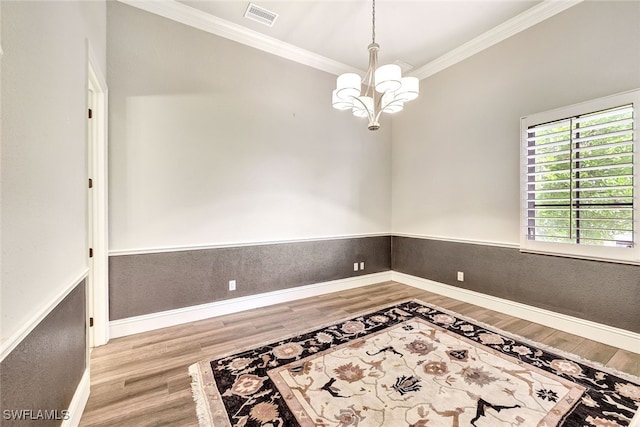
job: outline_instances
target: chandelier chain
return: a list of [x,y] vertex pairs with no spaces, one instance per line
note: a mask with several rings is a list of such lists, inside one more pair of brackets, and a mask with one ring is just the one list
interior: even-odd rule
[[376,34],[375,31],[375,0],[373,0],[372,3],[372,43],[375,43],[375,38]]

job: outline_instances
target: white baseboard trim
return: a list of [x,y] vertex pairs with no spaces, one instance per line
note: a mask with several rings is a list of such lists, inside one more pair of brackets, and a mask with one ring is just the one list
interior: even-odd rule
[[640,353],[640,334],[606,325],[535,307],[520,303],[476,292],[398,272],[392,271],[392,280],[401,283],[486,308],[553,328],[636,353]]
[[110,337],[115,338],[163,328],[276,304],[374,284],[391,280],[520,318],[640,354],[640,334],[606,325],[519,303],[394,271],[378,273],[310,285],[194,306],[112,321],[110,323]]
[[88,269],[84,269],[78,276],[70,282],[49,302],[43,306],[26,322],[13,334],[5,341],[0,344],[0,361],[6,358],[40,323],[44,318],[54,310],[71,291],[75,289],[88,275]]
[[306,298],[349,289],[357,288],[391,280],[391,271],[383,272],[325,282],[304,286],[221,301],[155,313],[116,320],[110,322],[110,337],[115,338],[177,325],[266,306]]
[[89,398],[90,390],[90,370],[86,369],[76,390],[73,397],[68,410],[69,412],[69,418],[63,421],[61,425],[63,427],[75,427],[79,426],[83,413]]

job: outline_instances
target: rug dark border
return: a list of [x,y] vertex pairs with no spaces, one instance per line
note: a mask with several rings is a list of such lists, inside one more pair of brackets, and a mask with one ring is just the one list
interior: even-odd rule
[[[241,408],[243,397],[231,395],[221,396],[233,386],[235,377],[226,370],[220,368],[234,359],[245,357],[249,359],[269,353],[276,347],[292,341],[310,341],[317,333],[332,327],[337,330],[347,322],[360,321],[367,325],[364,332],[351,335],[337,334],[335,342],[323,344],[315,341],[313,352],[305,348],[296,358],[280,360],[275,357],[270,358],[268,365],[250,367],[255,375],[268,377],[267,371],[313,354],[387,328],[415,317],[418,317],[487,348],[518,359],[525,363],[547,371],[585,387],[585,399],[579,399],[559,425],[564,426],[574,426],[591,425],[588,420],[594,420],[600,412],[619,413],[618,425],[628,426],[640,416],[640,378],[608,368],[602,365],[483,323],[472,318],[416,299],[410,299],[397,303],[387,304],[295,334],[291,334],[278,340],[258,345],[194,364],[189,369],[193,381],[192,386],[201,426],[213,425],[217,426],[230,425],[225,408]],[[568,360],[580,366],[579,373],[561,372],[552,368],[552,362],[559,359]],[[296,426],[297,422],[281,398],[277,407],[287,426]],[[502,344],[484,344],[479,337],[484,333],[499,334],[504,339]],[[432,319],[439,314],[447,314],[455,319],[451,324],[442,324]],[[521,346],[536,348],[531,354],[520,354],[512,349]],[[377,323],[370,320],[372,316],[389,316],[389,323]],[[600,410],[583,403],[594,402]],[[250,418],[244,418],[249,420],[246,426],[261,425],[251,422]],[[623,391],[627,396],[619,393],[624,382],[626,387]],[[464,325],[474,325],[473,331],[469,331]],[[263,390],[274,385],[264,384]]]

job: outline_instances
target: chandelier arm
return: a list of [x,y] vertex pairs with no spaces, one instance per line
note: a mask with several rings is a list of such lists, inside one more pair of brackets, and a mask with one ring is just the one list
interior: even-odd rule
[[371,116],[371,112],[365,103],[358,97],[354,97],[352,98],[354,102],[356,101],[361,104],[364,109],[368,112],[369,116]]
[[369,121],[373,121],[374,117],[376,117],[376,112],[375,99],[374,101],[373,110],[370,110],[366,104],[358,97],[354,97],[353,100],[358,102],[358,103],[362,105],[362,106],[367,113]]
[[378,66],[377,52],[380,46],[375,43],[371,43],[368,47],[369,55],[369,62],[367,71],[362,81],[365,86],[365,95],[373,97],[375,93],[375,72]]
[[375,120],[376,122],[380,120],[379,119],[383,111],[389,104],[383,106],[381,105],[382,103],[383,95],[380,95],[380,96],[377,103],[375,104],[373,104],[377,106],[375,116]]
[[376,130],[380,127],[378,121],[379,113],[380,112],[376,113],[376,107],[374,99],[373,110],[370,110],[367,106],[362,100],[357,97],[354,97],[353,100],[361,104],[364,109],[367,113],[367,117],[369,122],[368,126],[369,130]]
[[368,70],[364,77],[362,81],[362,83],[365,87],[365,89],[363,95],[365,96],[369,96],[374,97],[375,92],[374,87],[375,87],[374,72],[370,70]]
[[378,109],[377,113],[376,120],[377,121],[384,110],[385,109],[391,105],[396,103],[403,102],[401,101],[396,99],[392,99],[392,100],[383,105],[382,106],[382,101],[384,96],[387,92],[385,90],[385,93],[381,95],[378,104]]

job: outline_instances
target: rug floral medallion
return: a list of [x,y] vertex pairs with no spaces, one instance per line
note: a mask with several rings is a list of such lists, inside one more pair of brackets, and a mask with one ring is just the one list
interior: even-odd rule
[[388,307],[292,337],[214,360],[200,362],[189,367],[201,426],[251,426],[274,427],[305,426],[331,427],[408,426],[584,426],[609,427],[630,425],[640,406],[640,385],[638,379],[624,374],[615,374],[559,352],[541,348],[533,343],[423,302],[413,300]]

